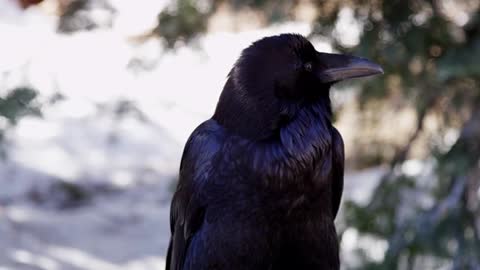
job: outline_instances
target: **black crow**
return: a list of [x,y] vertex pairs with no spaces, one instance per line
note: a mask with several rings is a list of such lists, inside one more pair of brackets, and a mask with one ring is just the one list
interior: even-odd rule
[[339,251],[334,219],[338,211],[342,193],[344,168],[344,149],[342,137],[331,123],[332,114],[329,91],[332,84],[345,79],[382,73],[381,67],[365,59],[346,55],[321,53],[316,51],[308,39],[296,34],[283,34],[258,40],[244,50],[230,72],[213,117],[196,128],[186,144],[180,166],[180,178],[171,206],[171,238],[167,256],[166,270],[318,270],[339,269]]

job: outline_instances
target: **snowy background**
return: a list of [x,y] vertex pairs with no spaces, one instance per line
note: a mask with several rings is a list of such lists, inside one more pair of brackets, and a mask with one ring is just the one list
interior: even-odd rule
[[[6,129],[5,142],[7,157],[0,162],[0,270],[119,269],[163,269],[169,234],[169,204],[184,143],[193,129],[212,114],[227,73],[243,48],[262,36],[285,32],[307,34],[311,31],[309,23],[301,22],[276,25],[268,28],[232,32],[226,31],[212,31],[201,37],[194,46],[184,46],[168,51],[154,38],[138,42],[132,37],[143,34],[155,26],[157,13],[168,5],[167,1],[110,1],[117,12],[113,15],[101,10],[95,11],[98,19],[112,23],[109,27],[66,34],[57,32],[58,18],[47,1],[39,6],[32,6],[23,11],[14,0],[0,0],[0,95],[18,87],[29,87],[40,93],[35,102],[41,109],[41,116],[25,116],[13,127]],[[347,174],[345,195],[349,198],[360,201],[364,200],[368,189],[372,189],[382,168]],[[342,253],[347,253],[357,244],[358,236],[354,231],[346,231],[342,244]],[[384,252],[386,243],[370,241],[372,256]],[[331,48],[326,40],[313,40],[317,49],[329,52]],[[12,125],[0,116],[0,128]],[[359,190],[354,188],[359,182],[366,189]]]

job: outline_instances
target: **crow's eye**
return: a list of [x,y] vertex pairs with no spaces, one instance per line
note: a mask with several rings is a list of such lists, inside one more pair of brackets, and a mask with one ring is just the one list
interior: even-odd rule
[[311,72],[312,70],[312,63],[309,62],[304,64],[304,68],[307,72]]

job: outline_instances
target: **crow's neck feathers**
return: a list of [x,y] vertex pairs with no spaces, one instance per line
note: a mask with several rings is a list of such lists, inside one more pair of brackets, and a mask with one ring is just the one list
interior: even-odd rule
[[[302,172],[312,172],[315,165],[319,162],[318,158],[324,156],[323,154],[331,148],[331,113],[327,101],[319,101],[318,103],[314,103],[303,106],[291,120],[279,129],[278,137],[262,141],[252,144],[252,149],[254,156],[252,162],[252,166],[255,171],[264,175],[263,179],[271,180],[280,187],[287,182],[278,181],[279,179],[290,180],[301,179]],[[330,170],[322,170],[327,172]]]
[[[300,100],[296,102],[283,102],[275,97],[270,97],[269,103],[257,100],[253,100],[229,78],[222,93],[220,100],[213,118],[231,135],[240,139],[245,146],[249,146],[252,155],[251,166],[253,170],[264,175],[263,179],[295,179],[304,171],[313,171],[304,169],[314,166],[317,158],[330,147],[331,138],[330,134],[332,113],[328,90],[322,95],[310,100]],[[283,181],[276,181],[276,185],[282,185]]]
[[[278,121],[278,116],[281,111],[280,105],[275,99],[273,95],[273,90],[255,91],[258,93],[264,93],[264,96],[257,96],[253,97],[248,93],[246,88],[240,84],[235,82],[234,76],[229,76],[221,95],[213,118],[230,132],[252,140],[257,140],[270,137],[274,128]],[[272,96],[268,95],[272,92]]]

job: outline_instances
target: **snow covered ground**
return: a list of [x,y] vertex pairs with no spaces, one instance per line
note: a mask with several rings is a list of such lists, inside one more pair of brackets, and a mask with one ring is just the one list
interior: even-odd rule
[[[208,34],[199,41],[199,48],[182,48],[166,53],[155,39],[142,44],[132,43],[129,38],[146,30],[153,25],[158,10],[165,6],[165,1],[135,1],[136,5],[129,5],[130,1],[113,1],[118,12],[112,29],[62,35],[55,32],[56,18],[35,7],[23,12],[14,6],[10,0],[0,0],[0,32],[2,36],[0,47],[0,94],[19,86],[30,86],[40,92],[38,103],[43,105],[54,96],[62,96],[61,100],[42,108],[43,118],[30,116],[21,120],[18,125],[7,132],[8,160],[0,163],[0,270],[23,269],[65,270],[74,269],[162,269],[169,235],[168,222],[169,202],[183,146],[190,132],[201,122],[211,115],[228,71],[243,48],[258,38],[280,32],[308,33],[311,27],[305,23],[284,24],[254,31],[235,33],[220,32]],[[381,173],[381,169],[347,176],[345,195],[352,194],[353,199],[364,200],[365,193],[355,191],[356,182],[371,183]],[[318,41],[315,45],[326,52],[330,50],[328,44]],[[6,125],[6,121],[0,118],[0,124]]]

